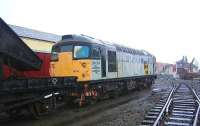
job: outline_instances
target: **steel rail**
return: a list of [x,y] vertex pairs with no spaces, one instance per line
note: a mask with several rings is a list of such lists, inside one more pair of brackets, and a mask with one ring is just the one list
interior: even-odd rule
[[158,125],[163,114],[168,106],[169,103],[171,103],[170,100],[171,102],[171,98],[175,90],[175,87],[173,87],[168,97],[167,101],[161,111],[153,125],[153,126],[157,126]]
[[192,91],[194,94],[197,100],[196,99],[198,106],[198,108],[196,112],[195,118],[193,124],[193,126],[197,126],[198,121],[198,117],[200,110],[200,99],[196,93],[194,89],[192,89]]
[[173,99],[171,98],[166,108],[166,112],[168,115],[170,105]]

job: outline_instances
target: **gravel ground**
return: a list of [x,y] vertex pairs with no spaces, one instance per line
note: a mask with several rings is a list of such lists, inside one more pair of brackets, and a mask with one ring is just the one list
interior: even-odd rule
[[143,119],[145,114],[158,102],[163,93],[164,92],[171,88],[171,83],[170,81],[162,80],[157,80],[153,86],[152,85],[152,90],[156,92],[149,91],[144,94],[142,94],[140,98],[132,100],[125,104],[123,104],[119,106],[108,110],[98,114],[98,115],[93,117],[86,121],[77,123],[71,126],[79,126],[77,125],[84,126],[133,126],[140,125]]
[[[106,111],[101,113],[94,117],[90,118],[91,123],[88,123],[88,119],[86,123],[87,124],[79,123],[80,125],[91,126],[91,125],[96,126],[128,126],[132,125],[132,126],[140,124],[141,120],[142,120],[145,113],[147,111],[151,108],[158,99],[156,97],[152,97],[149,92],[146,93],[148,94],[143,96],[143,97],[136,100],[133,100],[127,103]],[[76,123],[74,126],[77,125]]]
[[189,82],[193,85],[192,86],[195,90],[198,96],[200,97],[200,80],[194,80]]
[[103,101],[94,105],[87,106],[83,108],[67,108],[65,107],[61,108],[52,114],[49,115],[44,117],[40,120],[31,120],[30,118],[26,117],[22,117],[19,119],[12,119],[0,120],[0,125],[5,126],[132,126],[139,125],[142,121],[145,114],[148,111],[154,106],[156,102],[158,102],[163,93],[171,88],[171,80],[161,79],[157,79],[159,80],[156,80],[151,89],[139,91],[135,91],[124,96],[122,96],[116,99],[111,99]]

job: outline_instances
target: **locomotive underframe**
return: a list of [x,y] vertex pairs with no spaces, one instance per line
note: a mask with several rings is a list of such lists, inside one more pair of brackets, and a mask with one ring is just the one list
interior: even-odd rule
[[[56,107],[56,101],[57,97],[61,96],[65,100],[71,98],[79,99],[79,105],[83,105],[85,102],[93,100],[102,99],[106,97],[106,96],[111,97],[115,97],[115,95],[119,95],[126,92],[130,90],[137,89],[145,87],[150,87],[156,77],[155,75],[151,75],[147,76],[142,76],[122,78],[109,79],[103,80],[84,82],[77,82],[76,77],[61,77],[47,78],[19,79],[7,80],[2,82],[0,89],[0,112],[9,112],[13,110],[18,110],[22,108],[26,108],[35,105],[35,104],[48,102],[53,100],[49,106],[54,106],[53,109],[57,108]],[[38,113],[33,110],[33,115]],[[128,86],[132,83],[129,82],[133,82],[132,87]],[[94,93],[91,94],[92,91],[97,91]],[[91,93],[87,96],[86,93]],[[77,95],[71,95],[75,93]],[[67,102],[72,102],[71,100]],[[33,116],[36,117],[38,116]]]
[[81,106],[88,102],[92,102],[95,100],[103,99],[117,96],[128,92],[131,90],[139,90],[143,88],[151,87],[152,84],[156,78],[156,75],[148,75],[144,76],[135,76],[131,77],[119,78],[106,79],[89,81],[82,82],[78,82],[79,88],[78,90],[71,90],[71,93],[69,93],[69,97],[74,97],[79,99],[78,101],[80,106]]

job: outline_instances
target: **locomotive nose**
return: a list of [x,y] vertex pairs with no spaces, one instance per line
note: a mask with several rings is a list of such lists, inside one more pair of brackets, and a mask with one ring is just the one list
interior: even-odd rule
[[50,67],[51,67],[50,70],[50,75],[55,77],[55,76],[59,77],[57,76],[63,76],[61,77],[68,76],[72,75],[72,52],[63,52],[61,53],[56,53],[52,54],[52,59]]

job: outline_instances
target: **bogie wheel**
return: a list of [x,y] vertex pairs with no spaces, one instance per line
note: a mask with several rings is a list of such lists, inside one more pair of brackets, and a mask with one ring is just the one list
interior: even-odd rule
[[144,82],[143,85],[144,89],[147,89],[148,88],[149,82]]
[[6,113],[9,115],[10,118],[16,118],[20,116],[21,114],[21,109],[12,109],[10,111],[9,109]]
[[111,91],[109,95],[110,95],[110,98],[115,99],[119,97],[119,92],[116,90],[112,90],[114,91]]
[[88,104],[93,105],[97,103],[99,100],[100,102],[100,96],[90,96],[92,97],[87,97],[87,100]]
[[69,97],[64,97],[64,101],[66,105],[66,106],[73,107],[78,107],[76,106],[75,105],[75,101],[76,97],[68,96]]
[[49,99],[44,100],[46,101],[41,102],[37,102],[30,104],[29,104],[28,108],[29,106],[29,110],[33,117],[33,118],[38,119],[40,119],[42,116],[47,114],[51,112],[55,109],[56,105],[55,107],[55,99],[51,98]]

